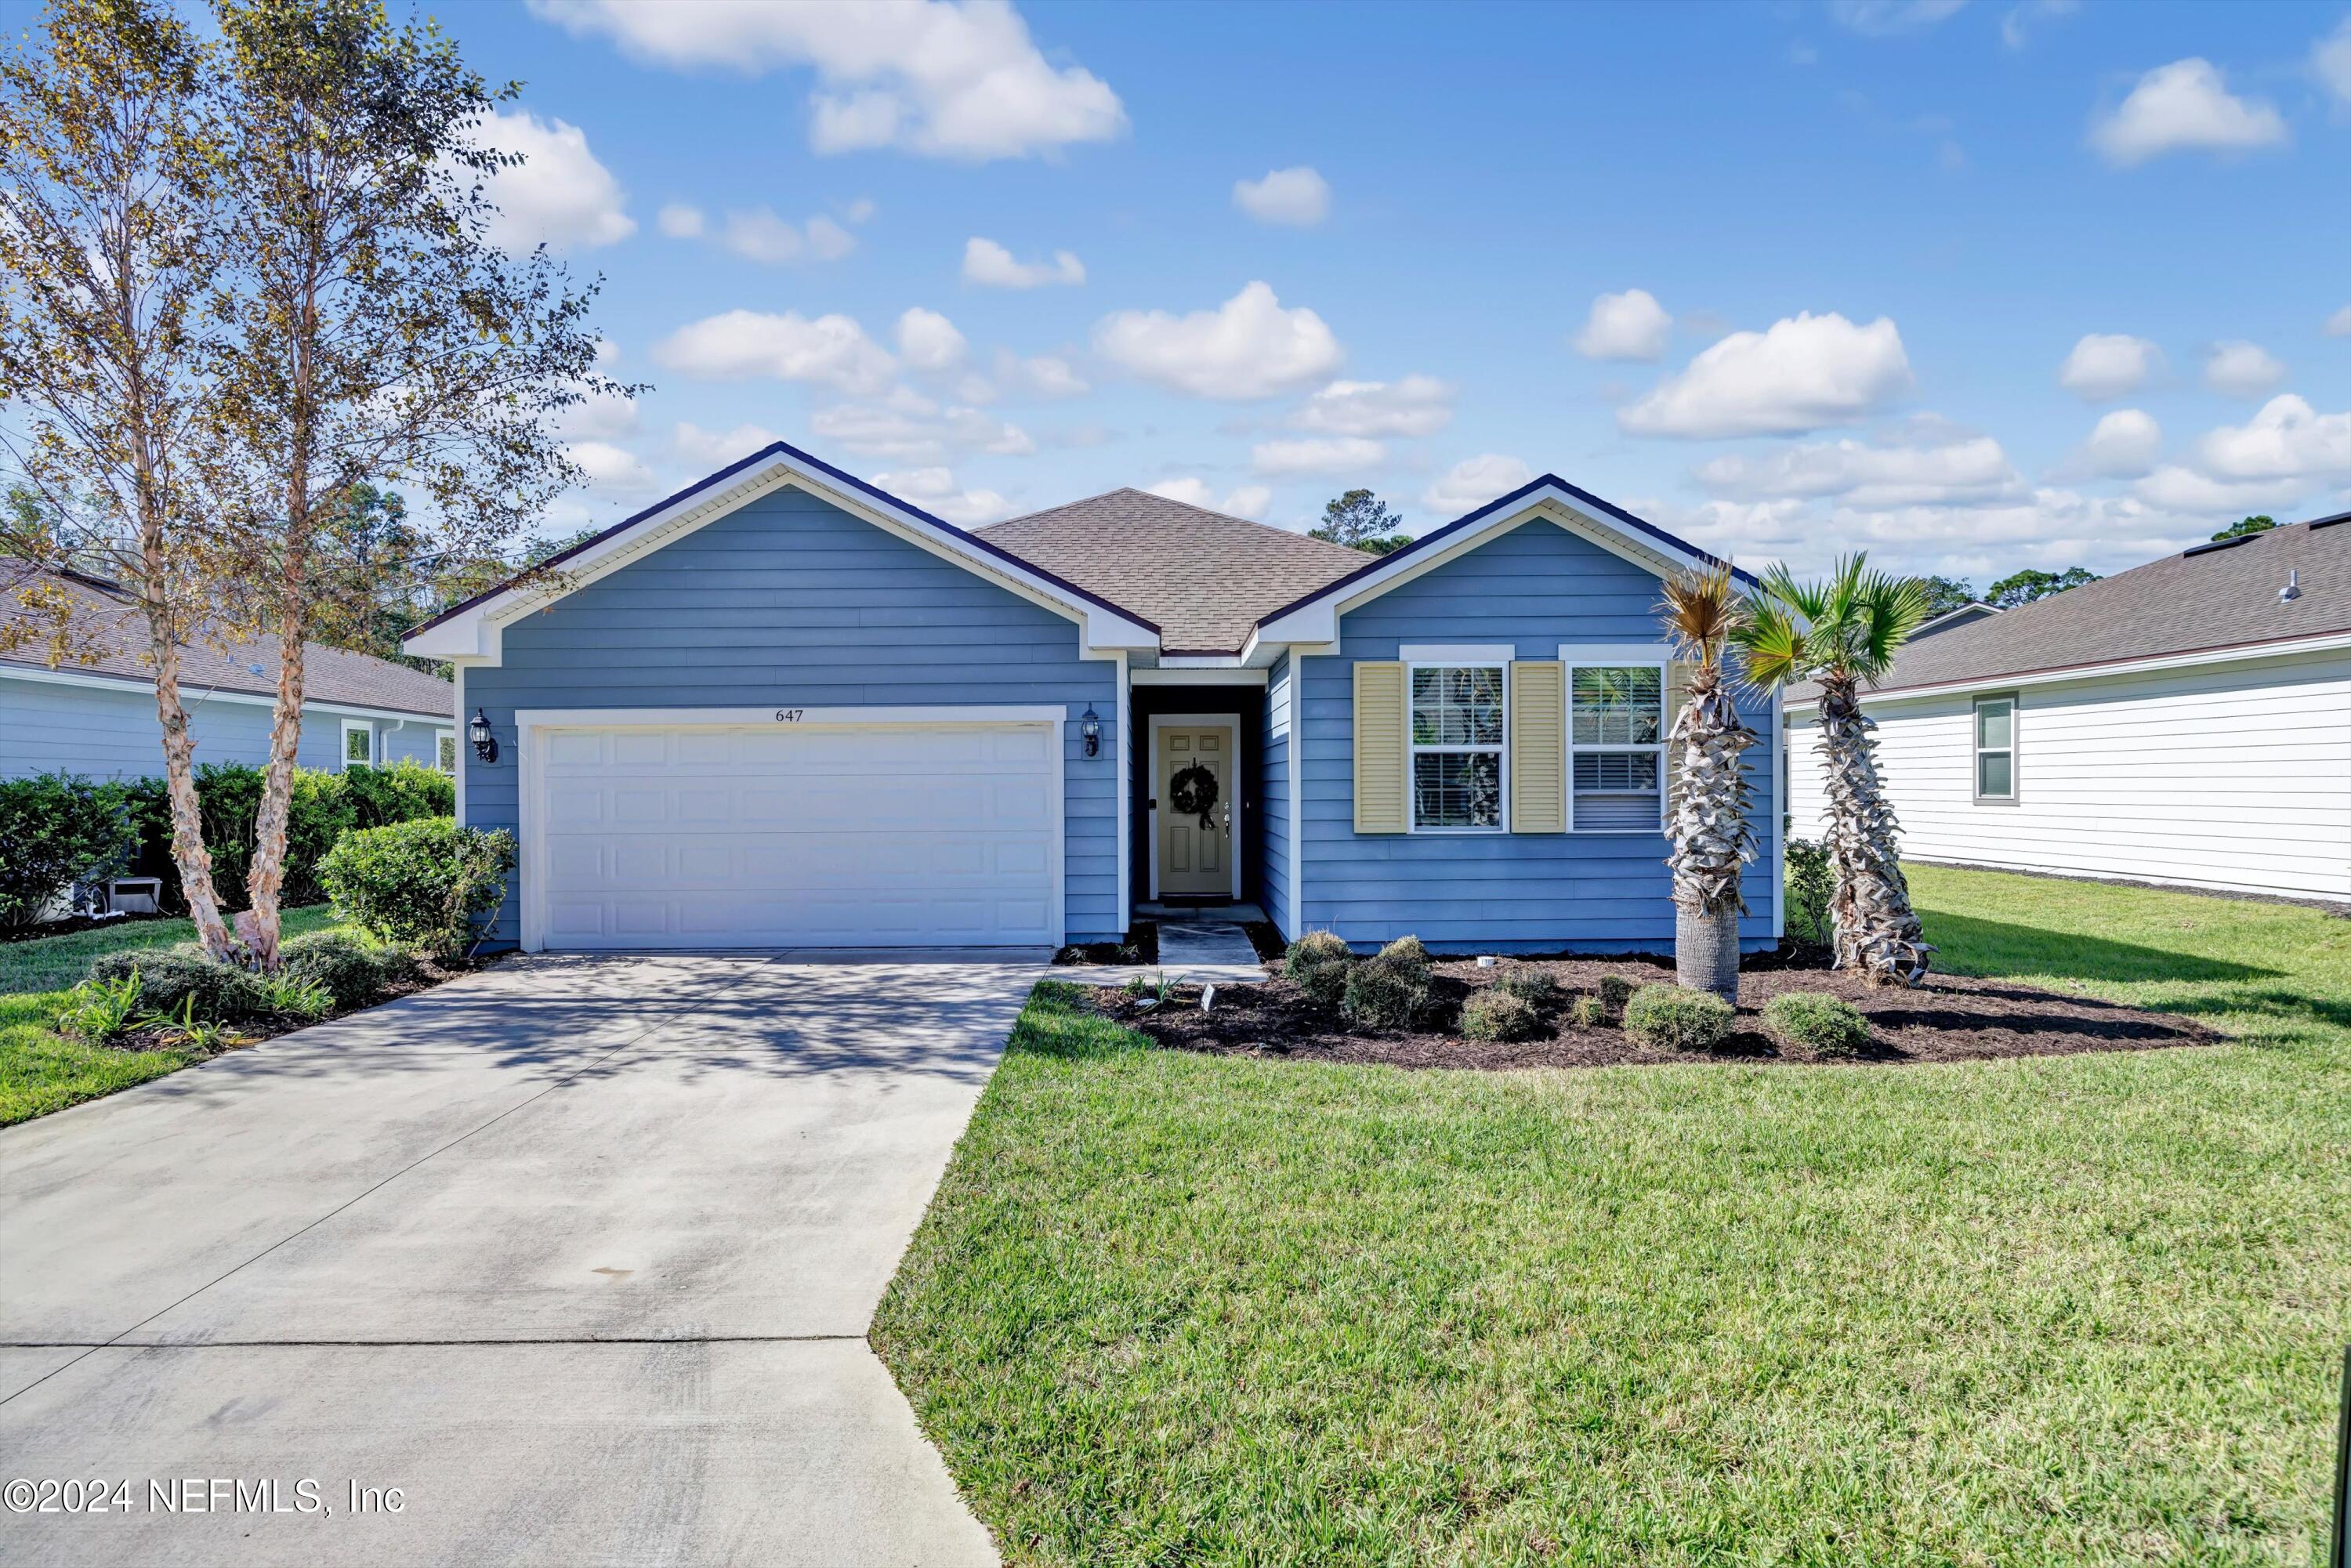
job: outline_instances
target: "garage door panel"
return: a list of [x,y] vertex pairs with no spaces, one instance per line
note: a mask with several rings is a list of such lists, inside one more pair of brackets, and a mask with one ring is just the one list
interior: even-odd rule
[[547,944],[553,947],[1040,945],[1057,940],[1059,727],[902,727],[549,731],[540,756]]

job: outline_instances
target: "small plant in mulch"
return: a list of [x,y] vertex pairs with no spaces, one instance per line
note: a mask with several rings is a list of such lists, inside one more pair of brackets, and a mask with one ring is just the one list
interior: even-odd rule
[[1436,1009],[1426,952],[1416,937],[1405,936],[1388,944],[1374,956],[1353,965],[1347,972],[1341,1000],[1342,1014],[1351,1027],[1370,1030],[1404,1030],[1430,1018]]
[[1598,996],[1585,995],[1575,998],[1567,1009],[1567,1020],[1573,1028],[1585,1029],[1604,1027],[1610,1021],[1607,1010]]
[[1656,984],[1637,989],[1625,1006],[1623,1028],[1626,1035],[1640,1044],[1656,1049],[1691,1051],[1712,1051],[1728,1040],[1735,1025],[1735,1009],[1719,996],[1668,984]]
[[1596,983],[1596,996],[1604,1013],[1610,1019],[1621,1017],[1636,990],[1635,983],[1624,977],[1613,974],[1601,977]]
[[1841,998],[1810,992],[1790,992],[1772,997],[1761,1011],[1765,1031],[1782,1046],[1801,1045],[1823,1055],[1850,1056],[1865,1051],[1873,1041],[1868,1018],[1850,1003]]
[[1308,932],[1289,946],[1284,957],[1284,976],[1298,985],[1311,1003],[1326,1011],[1336,1011],[1343,1002],[1349,972],[1355,959],[1347,943],[1332,932]]
[[1498,985],[1477,991],[1461,1007],[1460,1031],[1465,1039],[1485,1042],[1510,1042],[1535,1038],[1542,1030],[1536,1008],[1519,993]]
[[1556,978],[1547,972],[1537,968],[1527,967],[1508,970],[1496,981],[1496,988],[1518,998],[1537,1010],[1555,1005],[1560,988]]

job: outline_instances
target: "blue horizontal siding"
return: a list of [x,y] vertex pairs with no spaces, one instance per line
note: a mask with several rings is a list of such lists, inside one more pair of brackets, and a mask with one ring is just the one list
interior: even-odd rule
[[[32,680],[0,673],[0,778],[60,771],[100,779],[161,777],[166,768],[153,691],[120,689]],[[190,689],[184,693],[197,763],[264,764],[267,761],[272,708],[262,703],[231,701]],[[330,771],[341,766],[340,716],[308,708],[296,750],[298,765]],[[395,721],[374,721],[379,758],[389,762],[408,756],[431,765],[434,756],[432,722],[418,718],[402,727]]]
[[[1295,739],[1301,755],[1302,929],[1329,929],[1363,946],[1413,934],[1436,949],[1499,951],[1671,949],[1675,924],[1663,834],[1357,834],[1353,828],[1353,663],[1397,659],[1405,643],[1509,644],[1520,659],[1557,659],[1562,643],[1656,643],[1658,579],[1645,570],[1553,525],[1531,521],[1343,616],[1339,655],[1300,659]],[[1747,754],[1758,797],[1752,820],[1765,847],[1742,884],[1751,912],[1740,924],[1742,946],[1763,948],[1773,942],[1771,868],[1778,827],[1776,744],[1768,700],[1749,695],[1742,711],[1766,742]]]
[[[513,715],[518,708],[1060,705],[1064,708],[1065,922],[1071,942],[1118,939],[1127,924],[1117,896],[1116,664],[1080,658],[1077,624],[801,491],[765,496],[505,629],[502,664],[465,671],[465,703],[484,709],[504,747],[496,764],[482,765],[466,747],[466,818],[473,826],[519,828]],[[1104,729],[1102,754],[1087,758],[1075,720],[1091,704]],[[519,899],[510,898],[499,920],[502,938],[517,938]]]
[[1288,653],[1279,656],[1269,672],[1258,795],[1262,826],[1264,906],[1271,922],[1286,939],[1295,935],[1295,927],[1289,902],[1289,868],[1290,863],[1290,775],[1294,689]]

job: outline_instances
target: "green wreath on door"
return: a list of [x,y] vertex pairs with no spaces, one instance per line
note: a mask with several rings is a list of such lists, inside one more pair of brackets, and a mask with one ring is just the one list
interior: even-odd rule
[[1199,828],[1205,831],[1213,829],[1212,813],[1220,795],[1216,774],[1205,766],[1196,763],[1179,769],[1170,779],[1171,803],[1175,811],[1180,814],[1196,816]]

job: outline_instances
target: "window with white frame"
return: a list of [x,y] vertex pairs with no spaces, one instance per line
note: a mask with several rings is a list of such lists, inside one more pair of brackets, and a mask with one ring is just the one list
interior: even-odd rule
[[2016,699],[2012,696],[1976,698],[1974,706],[1974,795],[1979,801],[2012,802],[2016,800]]
[[1506,664],[1413,664],[1409,670],[1414,831],[1499,831],[1502,825],[1505,732]]
[[456,737],[453,730],[435,731],[435,745],[436,767],[443,772],[454,775],[456,770],[458,757]]
[[346,719],[341,722],[342,759],[344,766],[372,766],[374,761],[374,737],[372,726],[369,721]]
[[1569,758],[1573,802],[1572,825],[1576,831],[1659,831],[1664,820],[1664,664],[1573,664],[1570,682]]

